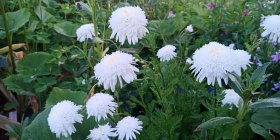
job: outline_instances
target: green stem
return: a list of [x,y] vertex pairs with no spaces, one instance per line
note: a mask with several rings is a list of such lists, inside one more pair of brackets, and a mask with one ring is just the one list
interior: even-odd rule
[[233,135],[232,140],[237,140],[239,136],[239,131],[244,118],[247,112],[248,108],[248,102],[250,101],[244,101],[244,105],[243,103],[241,110],[239,110],[237,117],[237,122],[235,126],[233,128]]
[[16,67],[15,63],[14,58],[12,47],[12,41],[11,36],[8,25],[9,24],[7,18],[6,14],[5,13],[4,5],[2,0],[0,0],[0,6],[4,23],[4,27],[6,32],[7,39],[9,48],[9,56],[11,61],[12,67],[12,72],[15,73],[16,71]]
[[89,6],[90,4],[92,14],[92,18],[94,26],[94,33],[96,37],[98,35],[97,22],[96,15],[96,11],[95,0],[88,0]]
[[[214,89],[215,87],[214,91],[215,89],[214,93],[213,97],[214,96],[213,102],[214,106],[214,118],[217,117],[217,101],[218,103],[217,99],[218,101],[217,96],[217,92],[218,94],[217,89],[219,88],[215,85]],[[213,139],[215,139],[216,131],[216,129],[214,129],[213,135]]]

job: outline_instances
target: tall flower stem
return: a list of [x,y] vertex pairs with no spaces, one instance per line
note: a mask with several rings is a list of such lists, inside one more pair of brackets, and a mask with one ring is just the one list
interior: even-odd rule
[[1,0],[0,1],[0,8],[3,16],[1,17],[3,17],[5,32],[6,32],[7,40],[9,48],[9,56],[11,61],[12,67],[12,72],[15,73],[16,67],[15,63],[14,58],[12,47],[12,40],[8,25],[9,24],[7,18],[4,7],[3,1]]
[[92,18],[94,26],[94,33],[96,37],[98,34],[97,24],[96,13],[96,9],[95,0],[88,0],[89,5],[91,9],[92,14]]
[[[213,109],[214,107],[214,118],[217,117],[217,101],[218,103],[217,95],[218,91],[217,93],[218,86],[216,85],[215,84],[213,96],[214,96],[213,102],[214,106]],[[214,129],[213,134],[213,139],[215,139],[216,131],[216,129]]]
[[242,106],[241,110],[239,110],[238,114],[236,118],[237,118],[237,122],[233,128],[233,135],[232,140],[237,140],[239,136],[239,131],[244,118],[247,112],[249,106],[248,105],[249,100],[245,100],[243,105]]

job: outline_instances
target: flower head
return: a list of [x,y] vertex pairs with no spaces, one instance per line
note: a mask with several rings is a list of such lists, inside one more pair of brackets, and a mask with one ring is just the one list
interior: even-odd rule
[[173,12],[174,11],[169,11],[168,14],[167,18],[172,18],[176,16]]
[[83,42],[87,39],[93,39],[93,36],[95,36],[94,31],[94,25],[92,24],[85,24],[81,26],[76,30],[77,39],[78,41]]
[[280,51],[278,52],[275,53],[277,54],[270,56],[272,57],[272,61],[275,62],[276,62],[280,61]]
[[90,116],[94,116],[97,121],[99,121],[102,119],[100,118],[106,119],[108,114],[112,116],[116,109],[117,105],[118,104],[114,102],[114,98],[110,95],[105,93],[97,93],[89,99],[86,104],[87,111],[88,117],[89,118]]
[[190,32],[190,33],[194,31],[193,28],[192,24],[191,24],[186,27],[186,31]]
[[211,43],[205,45],[201,48],[195,51],[193,57],[193,62],[191,67],[190,68],[196,77],[197,81],[202,82],[204,78],[207,78],[207,81],[208,85],[214,85],[216,79],[220,87],[221,85],[222,87],[222,81],[223,79],[226,85],[228,82],[228,72],[234,72],[240,75],[241,73],[241,68],[246,69],[249,64],[250,60],[249,62],[250,57],[241,51],[236,51],[222,44],[215,42],[209,42]]
[[90,130],[90,134],[87,138],[87,139],[96,140],[110,140],[109,136],[110,137],[115,137],[117,136],[115,132],[113,131],[117,130],[115,128],[111,128],[111,126],[107,124],[105,125],[99,125],[99,127],[94,129]]
[[242,11],[244,12],[242,13],[244,17],[245,16],[249,16],[250,15],[250,11],[246,9]]
[[262,26],[264,28],[264,32],[260,35],[263,37],[265,37],[269,36],[269,40],[273,41],[271,42],[276,42],[280,43],[280,15],[272,15],[270,16],[266,16],[263,21],[260,26]]
[[162,61],[168,61],[174,58],[176,55],[175,51],[176,47],[172,45],[167,45],[158,50],[157,55],[161,62]]
[[139,41],[137,40],[140,39],[144,37],[148,31],[146,27],[148,22],[145,15],[144,11],[139,7],[127,6],[129,7],[123,7],[119,8],[113,12],[109,20],[109,27],[112,29],[112,33],[110,38],[114,38],[115,35],[116,37],[116,41],[120,41],[122,46],[127,38],[129,44],[135,44]]
[[243,104],[243,99],[232,89],[226,89],[228,90],[224,90],[223,92],[225,95],[223,100],[222,101],[222,105],[227,105],[225,104],[234,105],[238,108],[240,108]]
[[208,10],[212,10],[216,8],[216,4],[212,2],[207,4],[207,8]]
[[135,133],[138,134],[140,134],[139,130],[140,131],[142,130],[142,126],[141,125],[143,124],[139,119],[134,117],[129,116],[122,119],[122,120],[118,122],[116,128],[117,128],[116,132],[119,136],[118,137],[119,140],[123,140],[125,138],[127,140],[131,140],[136,139],[136,137]]
[[120,83],[121,88],[122,86],[122,78],[126,83],[130,83],[137,78],[137,76],[134,72],[139,72],[139,69],[132,65],[136,63],[134,58],[132,55],[118,51],[117,52],[113,52],[111,55],[107,55],[102,58],[100,63],[96,64],[94,68],[95,77],[98,79],[98,83],[99,85],[103,85],[106,90],[110,88],[113,92],[115,91],[115,87],[118,80]]
[[190,58],[187,58],[186,61],[187,64],[192,64],[193,62],[194,61]]
[[52,133],[55,133],[57,138],[60,138],[61,135],[65,137],[67,137],[73,133],[76,132],[74,125],[75,122],[81,123],[83,119],[82,117],[84,117],[82,115],[78,114],[78,111],[81,110],[82,106],[80,105],[76,106],[73,102],[66,100],[58,103],[52,107],[47,120],[48,120],[48,124]]
[[278,91],[276,90],[280,89],[280,82],[276,83],[275,83],[273,88],[271,89],[274,91]]

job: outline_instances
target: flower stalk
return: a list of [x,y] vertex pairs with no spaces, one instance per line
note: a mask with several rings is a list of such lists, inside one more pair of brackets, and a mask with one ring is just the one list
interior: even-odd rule
[[236,118],[237,120],[237,122],[233,128],[233,133],[232,140],[237,140],[239,136],[239,131],[241,127],[241,125],[246,114],[248,110],[249,104],[248,104],[250,100],[244,100],[244,104],[243,104],[241,109],[240,109]]
[[94,33],[96,37],[98,34],[97,24],[96,13],[96,9],[95,0],[88,0],[89,5],[91,9],[93,23],[94,25]]
[[1,12],[3,16],[2,17],[4,22],[4,26],[7,38],[8,45],[9,51],[9,55],[12,66],[12,72],[15,73],[16,71],[15,59],[14,58],[12,46],[12,40],[8,25],[9,24],[7,18],[4,7],[3,1],[1,0],[0,1],[0,6]]

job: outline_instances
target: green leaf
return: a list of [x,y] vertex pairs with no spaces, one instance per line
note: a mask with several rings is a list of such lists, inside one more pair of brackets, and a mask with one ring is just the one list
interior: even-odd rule
[[54,25],[54,30],[60,34],[70,37],[76,37],[76,31],[78,27],[78,25],[68,21],[63,21],[65,22],[59,23]]
[[[22,9],[21,9],[15,12],[8,12],[6,13],[9,26],[9,31],[14,32],[15,32],[26,23],[29,21],[30,13],[28,10],[29,9],[24,8]],[[0,15],[0,29],[3,30],[4,30],[4,23],[2,15]]]
[[52,63],[54,58],[53,57],[53,56],[47,53],[43,52],[38,52],[34,53],[31,53],[24,57],[24,59],[17,64],[17,72],[18,72],[25,75],[33,76],[44,75],[48,75],[53,74],[51,75],[56,75],[60,73],[60,67],[59,67],[54,63]]
[[259,125],[258,125],[254,123],[250,123],[250,126],[253,132],[260,135],[266,139],[267,140],[272,140],[272,138],[269,134],[267,130]]
[[280,118],[279,120],[280,113],[280,109],[278,108],[266,108],[262,109],[256,110],[258,111],[254,113],[251,118],[252,122],[256,123],[256,124],[260,125],[266,129],[269,130],[269,129],[272,130],[277,133],[280,134]]
[[275,98],[261,99],[255,102],[250,105],[250,108],[265,108],[276,107],[280,107],[280,97],[277,97]]
[[55,77],[43,77],[41,78],[37,78],[37,80],[35,84],[34,85],[34,86],[36,93],[40,93],[44,91],[49,87],[55,85],[56,83]]
[[229,82],[230,87],[237,93],[240,95],[242,95],[245,85],[244,84],[242,81],[241,77],[235,73],[228,73],[230,79]]
[[35,10],[36,11],[34,11],[40,20],[44,23],[45,23],[52,19],[53,17],[54,19],[54,16],[48,12],[47,12],[46,8],[42,6],[38,6]]
[[[26,127],[23,131],[22,137],[21,140],[57,140],[57,139],[54,133],[51,132],[47,121],[48,116],[51,109],[51,107],[49,107],[39,114],[36,117],[29,126]],[[62,140],[71,140],[71,137],[66,138],[64,137],[63,137],[59,139]]]
[[254,71],[252,75],[249,80],[249,88],[253,90],[253,91],[260,87],[260,86],[265,78],[266,78],[265,73],[267,68],[270,64],[270,62],[269,62],[267,63],[266,63],[262,66]]
[[74,103],[79,105],[84,104],[85,98],[86,100],[87,94],[85,92],[79,91],[72,91],[68,89],[53,88],[53,89],[48,98],[46,101],[46,108],[50,106],[54,105],[59,102],[64,100],[68,100],[74,102]]
[[236,122],[236,119],[231,117],[215,117],[217,118],[213,118],[205,122],[204,122],[198,126],[195,130],[195,131],[199,131],[209,129],[214,128],[221,125],[230,124]]
[[17,93],[19,95],[25,95],[32,96],[36,95],[31,91],[32,88],[29,82],[25,81],[30,77],[27,77],[19,75],[11,75],[7,77],[8,78],[3,79],[4,84],[6,85],[8,89],[12,91]]

